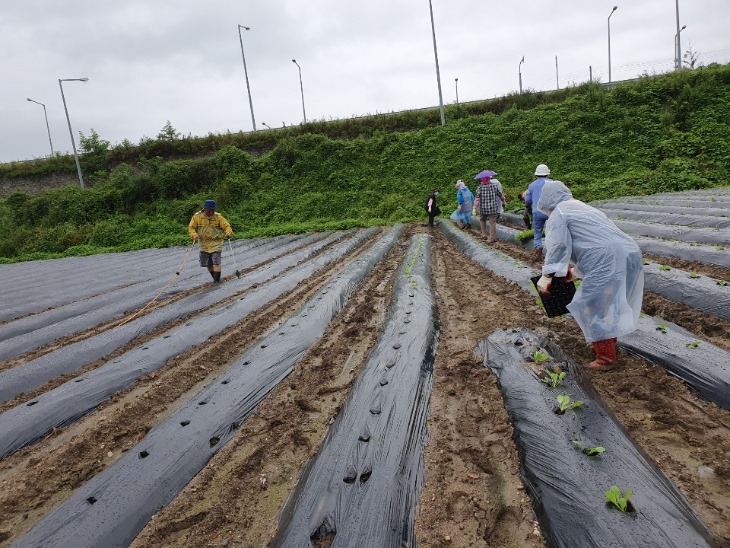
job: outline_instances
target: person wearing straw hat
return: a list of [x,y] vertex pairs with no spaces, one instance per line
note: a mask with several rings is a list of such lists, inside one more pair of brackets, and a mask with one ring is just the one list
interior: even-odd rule
[[188,225],[189,233],[193,241],[197,241],[199,246],[199,257],[201,267],[207,268],[210,273],[214,283],[220,283],[221,271],[221,256],[223,247],[224,237],[230,239],[233,233],[230,223],[216,210],[216,201],[208,199],[201,210],[193,215]]

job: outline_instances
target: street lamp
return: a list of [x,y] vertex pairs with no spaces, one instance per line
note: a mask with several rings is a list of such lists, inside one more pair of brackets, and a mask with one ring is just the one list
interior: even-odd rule
[[263,122],[262,121],[262,125],[269,129],[272,129],[269,125]]
[[27,98],[27,101],[32,102],[38,104],[42,106],[44,110],[45,122],[46,122],[49,140],[49,142],[51,150],[51,157],[55,156],[54,155],[49,125],[48,123],[46,107],[45,104],[39,102],[29,98]]
[[59,85],[61,91],[64,108],[67,119],[70,134],[77,170],[79,180],[81,188],[84,188],[84,183],[81,170],[77,151],[75,145],[75,141],[73,135],[73,131],[71,125],[70,119],[67,108],[65,98],[63,91],[62,83],[66,81],[76,81],[87,82],[89,78],[83,77],[85,78],[67,79],[58,79]]
[[676,24],[677,33],[676,31],[675,56],[676,61],[675,66],[676,70],[677,69],[681,68],[681,53],[680,34],[682,29],[680,29],[680,20],[679,15],[678,0],[675,0]]
[[307,121],[306,118],[305,106],[304,99],[303,88],[301,72],[301,68],[300,66],[295,59],[292,59],[292,62],[298,67],[299,73],[300,85],[303,113],[304,121],[305,125]]
[[244,70],[245,77],[250,107],[252,119],[253,130],[256,131],[256,126],[253,107],[251,94],[249,82],[243,45],[242,38],[241,30],[242,28],[247,31],[251,29],[249,27],[238,24],[238,31],[241,48]]
[[524,63],[525,59],[524,54],[523,57],[518,65],[519,85],[519,92],[521,95],[523,90],[522,85],[521,66]]
[[608,75],[608,82],[611,83],[611,52],[610,31],[610,19],[613,14],[617,9],[617,6],[614,6],[608,18]]
[[458,90],[458,78],[455,78],[456,97],[456,101],[457,107],[459,103]]
[[437,77],[437,81],[439,97],[440,119],[441,125],[444,126],[445,122],[444,108],[442,94],[441,84],[436,41],[434,20],[433,13],[432,4],[431,0],[429,0],[429,5],[432,30],[433,41],[435,60]]
[[683,25],[675,36],[675,69],[681,69],[681,50],[679,49],[680,35],[681,31],[685,29],[687,25]]

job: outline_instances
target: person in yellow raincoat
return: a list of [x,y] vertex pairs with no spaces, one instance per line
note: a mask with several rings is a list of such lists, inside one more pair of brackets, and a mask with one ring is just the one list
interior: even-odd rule
[[191,219],[188,227],[191,238],[198,243],[200,251],[199,255],[201,267],[206,267],[210,273],[214,283],[220,283],[221,271],[221,260],[224,238],[230,238],[233,232],[230,224],[220,213],[216,212],[216,202],[212,200],[206,200],[201,211],[194,214]]

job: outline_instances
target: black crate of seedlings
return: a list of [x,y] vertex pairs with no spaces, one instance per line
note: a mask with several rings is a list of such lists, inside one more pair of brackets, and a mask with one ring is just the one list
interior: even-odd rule
[[[576,287],[574,281],[565,282],[564,278],[554,277],[549,288],[549,295],[544,295],[537,291],[549,319],[569,313],[567,306],[572,300],[576,291]],[[537,290],[537,283],[541,276],[534,276],[530,279]]]

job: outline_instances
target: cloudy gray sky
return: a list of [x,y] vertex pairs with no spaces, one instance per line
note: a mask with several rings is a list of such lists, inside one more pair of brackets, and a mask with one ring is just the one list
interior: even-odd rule
[[[0,12],[0,162],[48,156],[50,147],[42,106],[26,101],[27,97],[46,105],[54,151],[71,152],[71,144],[58,79],[89,77],[89,82],[64,82],[63,88],[75,137],[94,131],[113,144],[156,137],[168,119],[183,136],[253,130],[238,33],[238,23],[252,28],[242,34],[257,129],[302,123],[303,115],[297,61],[301,67],[307,120],[332,119],[439,105],[439,101],[428,0],[126,0],[119,2],[101,0],[3,0]],[[608,18],[614,5],[619,7],[611,17],[611,73],[613,81],[672,70],[676,21],[675,0],[544,1],[432,0],[444,104],[456,102],[457,84],[460,102],[490,98],[518,91],[520,69],[524,89],[547,90],[587,81],[591,66],[594,78],[608,82]],[[730,62],[730,0],[679,0],[681,46],[699,53],[700,64]]]

